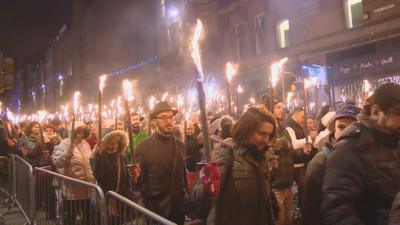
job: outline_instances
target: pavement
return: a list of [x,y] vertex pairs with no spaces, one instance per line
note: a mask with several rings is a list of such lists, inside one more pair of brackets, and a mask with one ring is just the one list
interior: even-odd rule
[[7,208],[8,209],[10,205],[10,201],[8,194],[4,191],[8,189],[7,186],[6,188],[8,182],[7,181],[2,175],[0,178],[0,225],[22,225],[26,224],[26,222],[25,218],[20,210],[17,206],[16,204],[11,205],[12,206],[10,210],[8,212]]

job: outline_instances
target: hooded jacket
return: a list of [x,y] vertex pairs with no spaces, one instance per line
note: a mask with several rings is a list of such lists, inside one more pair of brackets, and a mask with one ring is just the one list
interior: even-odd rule
[[202,183],[198,180],[193,189],[193,194],[195,199],[199,204],[212,205],[207,218],[207,224],[211,225],[215,224],[244,225],[242,224],[263,225],[273,225],[274,221],[272,211],[268,173],[268,166],[264,156],[255,147],[250,145],[245,148],[236,146],[231,138],[224,140],[219,150],[213,152],[212,160],[217,163],[221,176],[221,189],[217,198],[213,199],[209,198],[204,191]]
[[[54,151],[52,157],[52,161],[58,172],[62,174],[73,178],[92,183],[95,183],[90,164],[90,160],[91,150],[89,145],[84,139],[78,144],[73,148],[72,154],[67,150],[71,147],[71,142],[70,138],[63,140],[60,144],[54,147]],[[68,182],[69,183],[63,183],[63,189],[67,191],[64,192],[66,199],[86,199],[90,197],[90,192],[88,188],[85,188],[81,185],[79,185]]]
[[354,123],[347,128],[334,147],[328,159],[324,178],[322,194],[323,225],[386,225],[388,221],[389,210],[395,196],[400,189],[400,150],[397,139],[388,132],[380,127],[366,115],[362,113],[359,117],[359,122]]
[[[126,167],[127,163],[126,157],[124,155],[128,145],[128,138],[127,134],[123,131],[113,131],[104,136],[102,140],[104,145],[104,147],[97,146],[91,157],[92,167],[93,174],[98,184],[104,192],[113,191],[118,193],[128,198],[132,198],[130,183],[130,179],[129,174]],[[115,137],[119,137],[122,141],[121,142],[120,151],[116,153],[112,154],[107,153],[107,147]]]

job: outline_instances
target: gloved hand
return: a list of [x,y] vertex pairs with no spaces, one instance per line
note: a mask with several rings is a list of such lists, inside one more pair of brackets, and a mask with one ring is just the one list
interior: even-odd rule
[[215,163],[208,163],[204,165],[200,171],[200,179],[203,185],[203,190],[204,188],[205,193],[212,197],[216,197],[218,194],[220,190],[220,184],[221,176],[218,168]]

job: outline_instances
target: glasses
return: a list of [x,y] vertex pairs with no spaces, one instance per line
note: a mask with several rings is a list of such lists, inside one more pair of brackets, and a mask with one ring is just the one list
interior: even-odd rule
[[163,121],[174,120],[174,116],[159,116],[161,117],[157,117],[155,118]]

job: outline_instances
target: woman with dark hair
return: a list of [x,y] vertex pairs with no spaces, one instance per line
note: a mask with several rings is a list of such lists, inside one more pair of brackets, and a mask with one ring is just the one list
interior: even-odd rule
[[[129,199],[132,199],[133,195],[131,191],[129,171],[127,169],[127,159],[125,156],[129,141],[128,136],[125,131],[113,131],[105,135],[102,139],[96,146],[92,154],[92,170],[98,184],[104,192],[113,191]],[[109,208],[112,217],[110,224],[122,224],[123,214],[122,209],[117,206],[116,202],[112,201],[111,200]]]
[[[66,176],[92,183],[96,183],[92,172],[90,163],[91,149],[89,145],[85,139],[89,136],[89,129],[84,126],[78,126],[70,136],[72,136],[73,143],[71,143],[71,138],[63,139],[60,144],[54,147],[54,151],[52,155],[52,161],[58,172]],[[90,216],[90,198],[91,190],[88,188],[81,185],[69,182],[63,182],[61,185],[61,191],[64,199],[64,207],[67,209],[73,208],[75,210],[67,210],[65,219],[66,219],[65,224],[72,225],[77,223],[77,212],[81,211],[83,224],[90,224],[91,219]],[[79,206],[79,210],[75,208]]]
[[31,121],[27,126],[25,130],[25,135],[20,138],[17,148],[20,150],[21,154],[25,160],[29,162],[33,166],[44,166],[45,162],[49,160],[49,156],[42,153],[44,152],[45,146],[43,141],[43,137],[40,125],[37,121]]
[[205,166],[200,172],[200,178],[193,190],[194,197],[200,205],[212,205],[207,217],[207,224],[221,224],[240,225],[244,224],[261,225],[270,225],[274,224],[274,219],[272,213],[268,173],[269,171],[265,154],[268,149],[268,145],[275,138],[276,122],[272,114],[264,106],[259,105],[251,107],[241,116],[239,120],[234,126],[232,132],[232,138],[226,139],[218,150],[213,152],[212,161],[215,163]]

